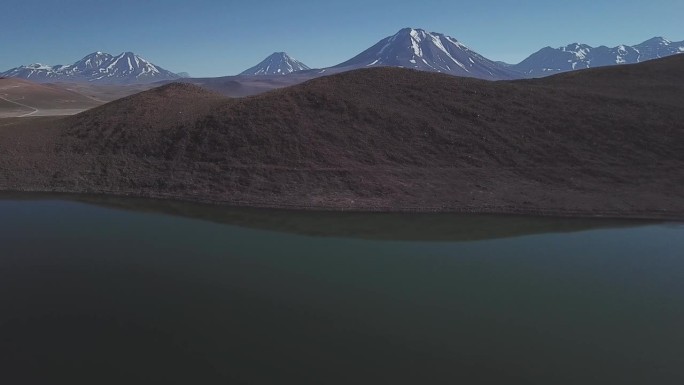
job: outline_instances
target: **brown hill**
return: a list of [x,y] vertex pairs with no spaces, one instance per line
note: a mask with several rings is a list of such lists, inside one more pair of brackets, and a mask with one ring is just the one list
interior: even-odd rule
[[622,96],[634,100],[671,104],[678,107],[682,107],[682,75],[684,63],[684,57],[679,55],[665,59],[651,61],[642,64],[605,67],[565,73],[545,78],[524,81],[520,83],[527,83],[574,89],[592,93],[618,97]]
[[155,88],[162,84],[157,83],[135,84],[118,85],[114,84],[72,83],[64,82],[60,82],[55,84],[55,85],[78,93],[85,96],[101,102],[102,104]]
[[[310,70],[308,71],[301,71],[289,74],[287,76],[279,75],[237,76],[230,76],[214,78],[189,78],[178,80],[181,82],[192,84],[228,97],[243,97],[261,94],[272,90],[286,87],[296,85],[315,78],[329,75],[340,71],[327,70],[323,72],[320,70]],[[163,82],[155,83],[156,87],[167,84],[170,82]]]
[[13,78],[1,78],[0,83],[0,118],[26,116],[68,115],[76,113],[103,104],[103,103],[59,85],[49,84],[38,84],[25,80]]
[[52,158],[63,167],[47,166],[53,173],[33,173],[30,182],[18,176],[6,182],[25,189],[108,192],[265,206],[353,209],[432,210],[664,217],[684,217],[684,76],[684,56],[635,65],[584,71],[533,81],[491,82],[392,68],[367,69],[316,79],[300,85],[249,98],[231,100],[190,85],[174,84],[132,96],[60,121],[52,130],[58,137]]

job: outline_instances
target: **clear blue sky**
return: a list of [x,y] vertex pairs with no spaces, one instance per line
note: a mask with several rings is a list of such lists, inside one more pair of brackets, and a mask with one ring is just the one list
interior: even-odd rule
[[289,1],[254,0],[232,1],[119,0],[115,1],[56,0],[4,1],[0,15],[0,71],[24,64],[39,62],[46,64],[69,64],[94,51],[104,51],[113,54],[132,51],[173,72],[188,71],[194,76],[218,76],[235,74],[255,64],[274,51],[285,51],[312,67],[324,67],[340,63],[404,27],[422,28],[452,36],[490,59],[516,63],[542,47],[579,42],[595,45],[635,44],[655,36],[663,36],[672,40],[684,40],[684,0],[583,0],[561,1],[538,0],[502,1],[453,0],[393,1],[351,0],[335,2],[301,0]]

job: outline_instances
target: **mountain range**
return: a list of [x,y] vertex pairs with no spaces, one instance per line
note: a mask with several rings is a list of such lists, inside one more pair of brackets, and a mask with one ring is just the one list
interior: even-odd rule
[[102,52],[95,52],[70,65],[47,66],[39,63],[17,67],[0,74],[0,76],[7,77],[21,78],[37,82],[54,82],[58,81],[75,82],[88,82],[110,84],[150,83],[159,81],[179,79],[180,76],[150,62],[131,52],[125,52],[115,56]]
[[661,37],[656,37],[634,46],[622,45],[612,48],[604,46],[594,47],[584,44],[575,43],[559,48],[546,47],[535,53],[518,64],[510,66],[509,68],[520,73],[525,77],[541,77],[574,70],[623,64],[633,64],[663,57],[684,53],[684,41],[678,42],[673,42]]
[[[313,70],[308,66],[283,52],[273,53],[261,62],[241,73],[240,78],[290,75],[294,73],[304,74],[289,84],[320,76],[333,74],[361,68],[378,67],[399,67],[490,80],[503,80],[542,77],[557,73],[589,68],[623,64],[631,64],[668,56],[684,53],[684,41],[673,42],[661,37],[656,37],[633,46],[621,45],[612,48],[604,46],[594,47],[585,44],[575,43],[559,48],[545,47],[517,64],[509,64],[484,57],[454,38],[440,33],[426,31],[422,29],[405,28],[387,37],[345,62],[326,68]],[[95,52],[70,65],[49,66],[38,64],[22,66],[0,73],[0,77],[15,77],[40,82],[87,82],[109,84],[149,83],[176,80],[184,76],[170,72],[128,51],[117,56],[101,52]]]

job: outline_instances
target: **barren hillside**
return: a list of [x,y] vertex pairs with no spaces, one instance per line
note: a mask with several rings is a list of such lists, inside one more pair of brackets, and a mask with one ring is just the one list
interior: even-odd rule
[[[576,72],[534,81],[492,82],[393,68],[360,70],[317,79],[295,86],[244,99],[227,99],[194,86],[174,84],[122,99],[53,124],[48,130],[55,130],[58,138],[50,155],[69,164],[56,170],[42,170],[31,180],[21,177],[5,182],[5,188],[104,192],[189,199],[245,205],[345,209],[432,210],[661,217],[684,217],[684,88],[684,57],[680,56],[635,65]],[[40,167],[54,167],[51,161]]]

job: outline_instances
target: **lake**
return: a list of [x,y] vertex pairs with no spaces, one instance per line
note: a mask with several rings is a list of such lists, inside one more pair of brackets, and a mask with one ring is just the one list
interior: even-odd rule
[[5,383],[119,383],[428,384],[447,383],[482,384],[682,384],[684,380],[684,225],[675,223],[440,214],[382,214],[299,212],[227,208],[186,203],[74,196],[5,196],[0,199],[0,375]]

